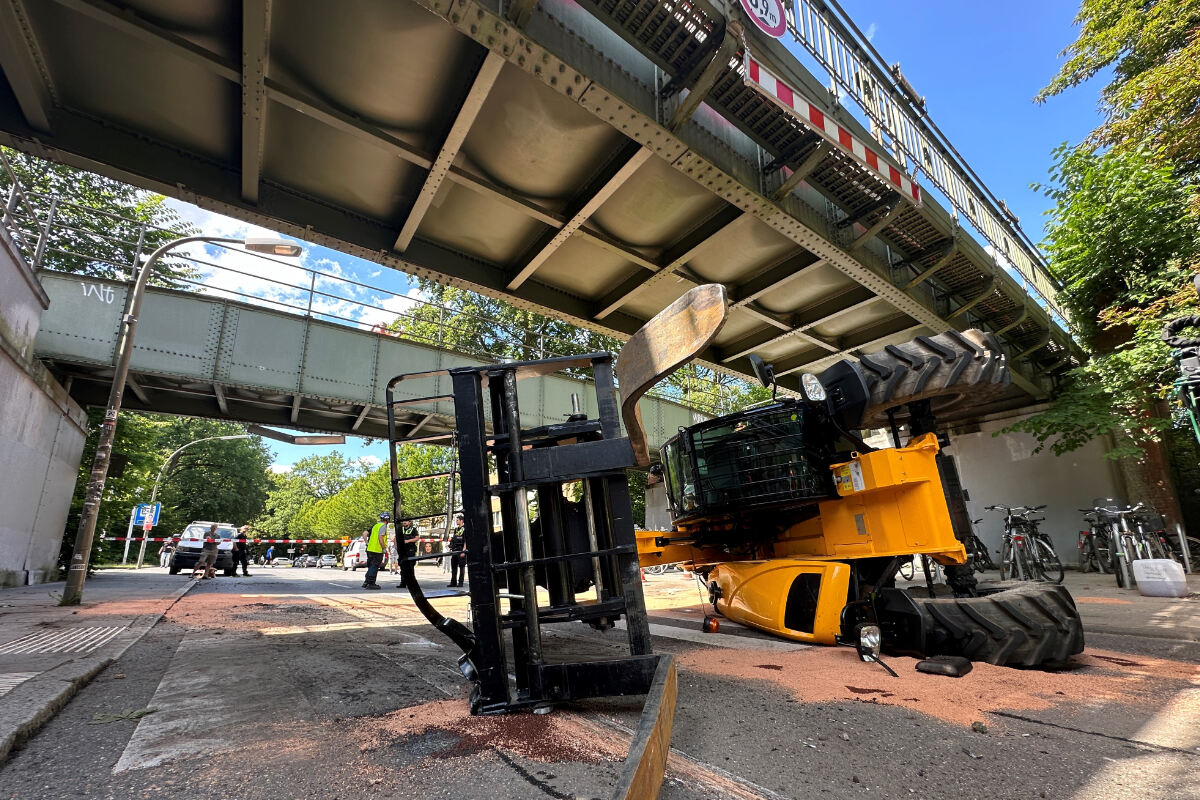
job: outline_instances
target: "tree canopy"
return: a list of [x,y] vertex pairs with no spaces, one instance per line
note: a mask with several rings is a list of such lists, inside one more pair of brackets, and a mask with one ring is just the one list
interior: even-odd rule
[[[13,213],[29,245],[35,246],[47,218],[53,213],[54,224],[50,227],[40,267],[110,279],[128,279],[131,269],[161,245],[179,237],[199,233],[191,224],[182,220],[161,195],[147,192],[116,180],[32,156],[9,148],[0,147],[30,205],[19,202]],[[168,253],[156,266],[153,284],[173,288],[188,288],[182,281],[196,278],[198,273],[187,261]],[[0,168],[0,187],[7,195],[12,183],[6,171]]]
[[1080,26],[1079,38],[1062,52],[1069,57],[1053,80],[1036,96],[1040,102],[1112,69],[1112,77],[1101,93],[1101,107],[1106,119],[1093,134],[1093,143],[1122,150],[1149,147],[1151,152],[1160,153],[1181,169],[1191,172],[1200,167],[1200,20],[1200,0],[1083,0],[1075,22]]
[[309,504],[334,497],[366,472],[359,462],[345,458],[338,450],[326,455],[311,456],[298,460],[288,472],[270,475],[270,485],[263,514],[252,523],[256,531],[272,538],[278,538],[289,533],[293,520]]

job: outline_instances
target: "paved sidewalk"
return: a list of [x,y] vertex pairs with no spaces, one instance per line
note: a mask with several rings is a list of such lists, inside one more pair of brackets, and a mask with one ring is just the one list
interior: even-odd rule
[[0,764],[17,747],[53,716],[75,693],[153,627],[165,611],[196,583],[192,581],[149,569],[136,574],[131,570],[104,570],[87,580],[82,605],[71,607],[58,606],[65,584],[58,582],[0,590]]
[[1160,598],[1143,596],[1136,590],[1118,589],[1114,575],[1068,571],[1064,583],[1075,598],[1085,631],[1144,637],[1161,638],[1200,642],[1200,574],[1187,575],[1189,595],[1182,598]]

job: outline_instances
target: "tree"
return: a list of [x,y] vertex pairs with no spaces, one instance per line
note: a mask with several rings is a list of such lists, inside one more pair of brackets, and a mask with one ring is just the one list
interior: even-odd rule
[[1069,57],[1057,75],[1037,97],[1038,102],[1081,84],[1112,67],[1112,78],[1101,93],[1101,105],[1105,121],[1093,134],[1092,143],[1124,151],[1146,146],[1188,173],[1200,167],[1200,20],[1200,0],[1083,0],[1075,22],[1080,26],[1079,38],[1062,53]]
[[1175,374],[1168,347],[1159,338],[1166,319],[1193,311],[1198,301],[1189,281],[1200,265],[1200,227],[1189,205],[1189,185],[1145,149],[1099,153],[1063,147],[1059,149],[1053,182],[1045,192],[1056,204],[1050,215],[1045,244],[1052,272],[1064,283],[1059,298],[1070,315],[1077,338],[1092,353],[1090,360],[1070,373],[1051,408],[1011,427],[1031,433],[1059,454],[1076,448],[1099,435],[1116,434],[1119,441],[1111,457],[1142,456],[1141,446],[1157,440],[1173,423],[1161,407]]
[[[266,471],[272,455],[259,437],[245,439],[204,442],[184,450],[164,476],[157,499],[164,504],[156,536],[177,533],[189,522],[198,518],[239,524],[261,513],[269,480]],[[124,543],[104,542],[100,535],[124,536],[133,506],[149,501],[155,477],[171,453],[182,445],[205,437],[245,434],[245,426],[232,423],[125,411],[120,418],[113,447],[114,459],[97,517],[97,532],[91,562],[107,561],[122,552]],[[65,568],[71,555],[103,411],[97,408],[89,412],[89,434],[80,464],[75,492],[60,554],[60,567]]]
[[263,514],[253,522],[255,529],[271,538],[278,538],[289,532],[292,522],[307,504],[333,497],[346,488],[354,480],[365,472],[358,462],[348,460],[338,450],[326,455],[310,456],[297,461],[288,473],[269,475],[270,484]]
[[[166,203],[166,198],[99,175],[41,159],[7,148],[0,147],[31,207],[19,202],[13,213],[30,249],[35,246],[53,206],[53,221],[39,267],[109,279],[128,279],[131,269],[163,243],[200,232],[182,219]],[[169,253],[158,262],[152,284],[177,289],[189,288],[184,280],[193,280],[199,275],[188,261]],[[0,187],[7,197],[12,183],[6,170],[0,169]]]
[[[419,278],[418,287],[424,300],[386,327],[402,337],[484,358],[497,359],[502,357],[523,360],[606,351],[616,353],[621,349],[621,339],[598,333],[515,306],[505,301]],[[660,384],[655,393],[710,414],[726,413],[769,397],[769,392],[739,378],[694,363],[683,366]]]
[[[384,465],[358,478],[333,496],[306,503],[292,521],[292,536],[307,538],[346,538],[356,536],[376,522],[381,511],[391,512],[393,508],[389,466]],[[407,517],[444,513],[445,509],[448,479],[441,478],[400,483],[403,515]],[[415,476],[450,471],[453,456],[451,451],[445,447],[406,443],[397,448],[397,461],[399,473],[404,476]]]

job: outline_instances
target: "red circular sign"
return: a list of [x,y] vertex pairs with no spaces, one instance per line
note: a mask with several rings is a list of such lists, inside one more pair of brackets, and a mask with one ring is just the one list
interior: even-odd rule
[[775,38],[780,38],[786,30],[786,20],[781,0],[740,0],[742,7],[747,14],[763,32]]

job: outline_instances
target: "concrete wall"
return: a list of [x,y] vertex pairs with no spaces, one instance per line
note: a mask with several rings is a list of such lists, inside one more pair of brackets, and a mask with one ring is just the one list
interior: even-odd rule
[[1093,441],[1084,447],[1059,458],[1046,451],[1034,456],[1036,441],[1027,434],[994,434],[1020,417],[981,423],[977,432],[952,434],[949,452],[955,457],[963,485],[971,497],[967,504],[972,519],[984,518],[976,531],[994,554],[998,550],[1003,522],[1002,513],[983,511],[986,505],[1048,505],[1042,514],[1046,519],[1040,528],[1050,534],[1064,565],[1078,564],[1077,533],[1083,528],[1081,508],[1088,508],[1095,497],[1120,497],[1122,493],[1114,464],[1103,456],[1107,446],[1102,441]]
[[4,229],[0,226],[0,587],[56,580],[56,564],[86,434],[86,417],[82,410],[33,356],[33,345],[42,313],[50,301]]

